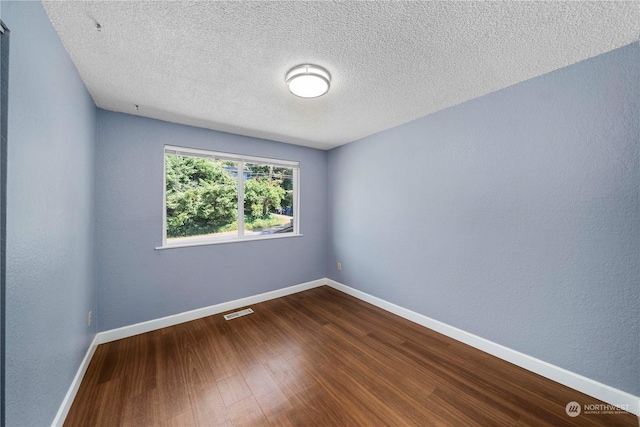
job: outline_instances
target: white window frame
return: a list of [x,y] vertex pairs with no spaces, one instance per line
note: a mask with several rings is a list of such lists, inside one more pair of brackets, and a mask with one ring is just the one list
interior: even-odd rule
[[[155,249],[160,249],[241,242],[249,241],[275,239],[300,236],[300,174],[298,161],[283,160],[252,156],[175,146],[165,145],[163,149],[163,177],[162,236],[162,246]],[[238,163],[237,183],[238,187],[238,237],[231,239],[219,239],[213,238],[204,240],[200,237],[195,237],[197,241],[189,242],[187,238],[181,238],[179,242],[168,241],[167,236],[166,193],[166,155],[179,155],[233,161]],[[289,168],[293,170],[293,231],[289,233],[244,236],[244,187],[243,172],[245,163],[258,163],[264,165],[273,165],[274,167]]]

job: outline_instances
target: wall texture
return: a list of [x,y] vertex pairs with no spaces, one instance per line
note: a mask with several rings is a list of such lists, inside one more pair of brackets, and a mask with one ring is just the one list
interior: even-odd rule
[[[330,278],[448,324],[635,395],[640,395],[640,213],[639,202],[640,86],[640,45],[636,43],[434,114],[329,152],[329,247],[327,273]],[[336,271],[336,262],[342,262],[342,271]]]
[[[97,235],[99,330],[107,330],[261,293],[325,277],[327,230],[326,208],[327,152],[285,144],[168,123],[129,115],[98,110],[97,147]],[[301,237],[157,250],[162,238],[163,148],[165,144],[218,151],[300,161],[301,177]]]
[[94,176],[96,109],[50,22],[40,2],[3,2],[2,17],[11,30],[9,85],[7,206],[7,246],[6,369],[7,391],[6,422],[8,426],[44,426],[52,422],[95,332],[95,327],[87,327],[87,315],[90,309],[95,313],[95,297],[96,293],[94,237]]

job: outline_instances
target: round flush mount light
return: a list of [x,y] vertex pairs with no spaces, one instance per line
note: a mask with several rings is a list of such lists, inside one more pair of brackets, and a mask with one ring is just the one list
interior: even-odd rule
[[305,98],[314,98],[324,95],[329,89],[331,77],[328,71],[323,68],[316,65],[306,64],[302,64],[291,69],[286,75],[285,80],[290,90],[294,95]]

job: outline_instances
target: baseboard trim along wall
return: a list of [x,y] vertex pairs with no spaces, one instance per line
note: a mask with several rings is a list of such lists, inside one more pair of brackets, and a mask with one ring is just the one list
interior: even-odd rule
[[321,279],[252,296],[210,306],[140,323],[98,333],[98,344],[109,342],[174,325],[236,309],[288,295],[300,292],[320,286],[325,285],[328,281],[325,279]]
[[406,319],[485,352],[518,366],[588,395],[612,405],[622,408],[640,417],[640,397],[625,392],[519,352],[415,312],[373,296],[330,279],[326,279],[327,285]]
[[62,426],[88,367],[92,357],[98,345],[147,332],[236,309],[326,285],[418,324],[547,378],[612,405],[619,406],[640,417],[640,397],[635,396],[527,355],[399,306],[335,281],[324,278],[256,295],[127,326],[97,333],[84,358],[52,424],[55,427]]
[[73,380],[69,389],[66,394],[60,407],[52,423],[52,426],[57,427],[61,427],[63,424],[69,411],[75,397],[78,391],[83,378],[86,372],[97,347],[97,335],[96,335],[89,347]]

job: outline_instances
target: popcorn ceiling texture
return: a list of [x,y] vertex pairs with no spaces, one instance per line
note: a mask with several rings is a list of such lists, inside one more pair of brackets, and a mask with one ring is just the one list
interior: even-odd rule
[[[636,41],[640,35],[640,2],[106,2],[52,2],[44,2],[44,6],[98,108],[323,149],[338,146]],[[333,84],[328,95],[310,100],[291,96],[284,82],[285,73],[294,66],[305,62],[316,63],[330,70]]]

